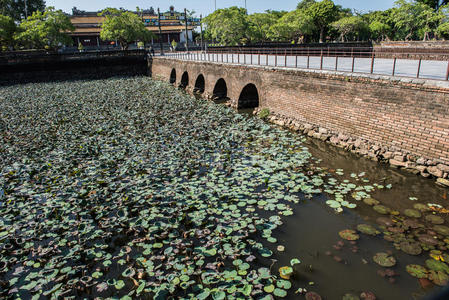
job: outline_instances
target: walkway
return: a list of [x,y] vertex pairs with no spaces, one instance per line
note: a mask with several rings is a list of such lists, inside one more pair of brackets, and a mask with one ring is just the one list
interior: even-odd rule
[[371,58],[347,57],[323,56],[301,56],[253,54],[205,53],[192,52],[190,53],[167,53],[166,56],[185,60],[206,61],[247,65],[262,65],[266,66],[325,70],[329,70],[345,72],[364,73],[372,74],[440,80],[448,80],[449,72],[449,61],[420,60]]

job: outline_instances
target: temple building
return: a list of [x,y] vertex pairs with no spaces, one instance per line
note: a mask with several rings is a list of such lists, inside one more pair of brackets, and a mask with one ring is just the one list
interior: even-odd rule
[[[186,42],[186,36],[185,13],[177,12],[172,5],[169,11],[161,13],[159,17],[156,11],[152,8],[135,13],[141,17],[147,29],[156,35],[150,43],[158,46],[160,38],[165,45],[174,41],[183,44]],[[100,12],[89,12],[78,10],[75,6],[72,10],[71,21],[75,27],[75,31],[70,34],[74,41],[75,45],[81,44],[85,46],[97,47],[114,44],[114,41],[101,41],[100,36],[101,26],[105,18],[97,15]],[[192,43],[192,38],[193,30],[200,25],[200,19],[194,18],[187,18],[187,29],[188,43]],[[161,35],[159,31],[159,21],[160,23]]]

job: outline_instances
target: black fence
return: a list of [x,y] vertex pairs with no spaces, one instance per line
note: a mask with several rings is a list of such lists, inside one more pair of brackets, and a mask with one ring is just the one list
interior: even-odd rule
[[4,52],[0,52],[0,66],[21,63],[32,63],[48,61],[54,62],[55,61],[60,61],[77,60],[107,57],[121,57],[144,56],[149,52],[145,50],[130,50],[124,51],[114,49],[116,50],[100,51],[77,51],[60,53],[40,50],[34,51],[24,51]]
[[115,76],[126,76],[149,75],[151,60],[149,58],[150,52],[143,50],[132,50],[128,51],[103,51],[68,53],[61,54],[42,51],[35,51],[2,53],[0,56],[0,85],[6,85],[29,82],[60,81],[78,79],[92,79],[107,78]]

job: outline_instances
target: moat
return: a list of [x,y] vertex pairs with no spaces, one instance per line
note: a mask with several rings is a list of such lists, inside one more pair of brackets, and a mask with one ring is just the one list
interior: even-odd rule
[[447,188],[437,186],[430,180],[362,158],[316,140],[305,137],[210,101],[194,98],[168,84],[141,77],[15,85],[0,88],[0,281],[2,297],[102,297],[226,299],[248,298],[261,299],[281,298],[296,299],[420,299],[437,291],[449,281],[449,240]]

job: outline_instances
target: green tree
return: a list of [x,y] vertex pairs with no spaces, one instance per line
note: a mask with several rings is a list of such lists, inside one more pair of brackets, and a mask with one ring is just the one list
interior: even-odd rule
[[374,11],[364,15],[363,17],[369,25],[371,36],[374,40],[389,40],[393,38],[394,34],[393,27],[394,29],[395,24],[390,16],[391,14],[391,9],[383,11]]
[[110,40],[108,41],[117,40],[120,44],[122,49],[124,50],[128,49],[129,45],[137,41],[141,41],[145,42],[150,40],[153,35],[151,32],[146,29],[144,24],[139,16],[133,12],[112,8],[108,8],[99,13],[99,16],[104,16],[105,18],[101,28],[100,37],[103,40]]
[[249,35],[248,33],[249,25],[247,13],[246,9],[234,6],[229,8],[217,10],[203,19],[203,22],[206,26],[206,36],[211,39],[216,40],[219,44],[228,46],[231,45],[238,45],[246,43]]
[[271,26],[269,36],[271,40],[276,41],[294,41],[300,42],[304,40],[306,36],[313,34],[316,29],[312,17],[307,14],[304,10],[297,9],[286,14],[281,18],[275,24]]
[[436,33],[438,37],[446,40],[449,39],[449,22],[444,23],[440,24],[436,31]]
[[418,0],[416,1],[427,5],[432,8],[436,11],[442,6],[449,4],[449,0]]
[[383,41],[387,39],[388,37],[388,32],[392,31],[391,30],[391,28],[388,24],[380,22],[381,21],[374,21],[369,24],[369,29],[373,38],[377,40],[381,40]]
[[322,43],[325,39],[325,35],[327,32],[331,23],[337,19],[338,13],[337,7],[335,5],[332,0],[321,0],[323,1],[312,3],[304,12],[309,15],[312,19],[313,25],[318,29],[319,33],[319,42]]
[[311,6],[311,5],[316,3],[316,0],[302,0],[302,1],[298,3],[297,8],[297,10],[304,10]]
[[272,11],[269,10],[264,13],[256,13],[248,16],[248,21],[249,25],[248,32],[248,37],[251,43],[261,43],[266,42],[270,40],[270,29],[273,25],[277,23],[279,19],[286,14],[286,12]]
[[17,29],[17,27],[14,21],[11,17],[2,15],[0,15],[0,50],[6,50],[11,47],[13,46],[14,40],[14,35]]
[[438,38],[449,39],[449,3],[445,5],[440,7],[438,13],[440,17],[440,23],[436,30],[436,34]]
[[397,35],[400,39],[409,40],[419,38],[421,35],[424,40],[429,38],[430,33],[434,32],[438,26],[441,16],[430,7],[424,3],[416,1],[399,0],[395,2],[396,7],[392,11],[391,17],[395,22],[395,27],[397,30]]
[[368,26],[360,16],[352,16],[348,17],[344,17],[332,23],[332,27],[338,31],[340,35],[340,39],[342,42],[350,40],[358,40],[362,39],[364,34],[368,31]]
[[[9,16],[15,20],[19,21],[26,18],[26,16],[31,16],[34,12],[39,11],[45,11],[45,0],[27,0],[25,5],[25,0],[0,0],[0,14]],[[26,11],[25,9],[26,6]]]
[[48,48],[56,49],[64,45],[68,45],[73,44],[71,37],[66,33],[75,29],[68,16],[61,11],[63,10],[55,10],[54,7],[48,7],[44,12],[36,11],[19,25],[18,32],[14,38],[21,47],[32,49],[37,49]]

